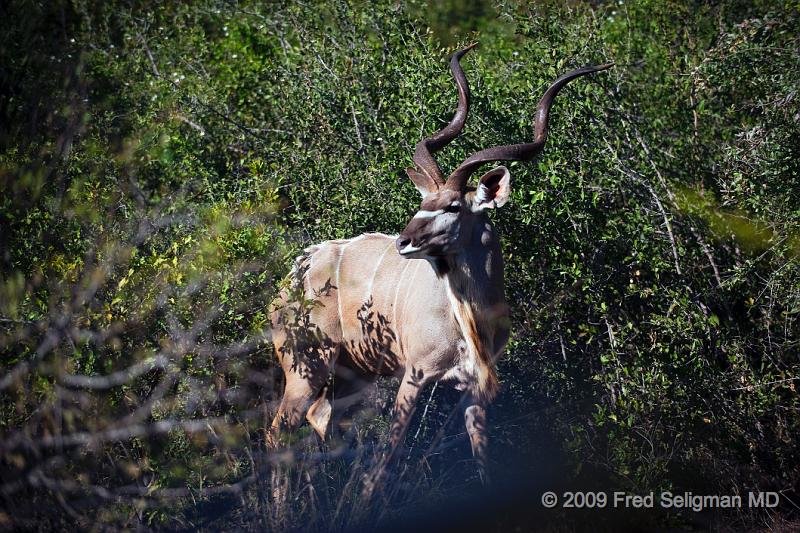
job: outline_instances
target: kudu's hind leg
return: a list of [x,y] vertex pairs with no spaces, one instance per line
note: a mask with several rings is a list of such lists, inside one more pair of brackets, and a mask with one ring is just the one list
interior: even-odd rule
[[[284,327],[273,332],[273,340],[276,354],[284,373],[286,382],[284,392],[276,414],[268,431],[266,441],[268,448],[273,449],[282,445],[282,440],[298,429],[313,403],[317,409],[312,410],[312,418],[324,419],[324,404],[324,393],[322,402],[318,402],[322,390],[330,376],[330,370],[337,356],[339,347],[328,339],[321,340],[288,335]],[[311,425],[317,430],[316,424]]]
[[[294,435],[308,412],[312,402],[317,396],[324,383],[324,379],[317,377],[310,379],[295,372],[286,372],[286,387],[276,415],[267,434],[267,448],[273,452],[281,448],[290,448],[294,446]],[[283,525],[287,515],[287,506],[291,477],[289,473],[294,466],[291,461],[283,462],[281,458],[274,463],[271,469],[270,481],[272,498],[270,508],[273,522],[278,525]],[[293,459],[293,454],[288,454],[287,459]]]
[[[334,356],[335,346],[321,346],[315,343],[287,345],[283,331],[279,330],[273,336],[276,352],[287,380],[282,398],[266,437],[266,445],[271,454],[282,448],[292,448],[295,444],[295,433],[308,413],[313,401],[317,399],[322,388],[327,381]],[[276,528],[284,528],[287,517],[287,505],[291,479],[290,472],[294,467],[294,453],[272,455],[271,459],[278,459],[272,464],[270,478],[271,504],[269,508],[272,516],[271,520]]]
[[272,449],[288,443],[283,441],[299,427],[320,390],[323,384],[299,376],[294,372],[286,374],[286,387],[275,417],[272,421],[272,426],[267,434],[267,446]]

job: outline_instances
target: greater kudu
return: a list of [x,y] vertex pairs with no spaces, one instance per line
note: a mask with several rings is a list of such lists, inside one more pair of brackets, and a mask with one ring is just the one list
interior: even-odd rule
[[294,288],[283,291],[272,314],[274,348],[287,379],[284,395],[266,439],[274,447],[281,432],[299,427],[304,416],[323,439],[332,415],[331,390],[326,384],[333,371],[369,380],[380,374],[402,376],[395,403],[389,457],[402,441],[422,388],[433,380],[451,383],[466,394],[465,420],[473,453],[483,477],[486,463],[486,405],[497,393],[498,381],[494,365],[509,337],[509,311],[504,297],[503,270],[500,241],[485,211],[506,204],[510,190],[510,172],[503,166],[483,174],[475,188],[467,185],[468,179],[484,162],[530,160],[542,150],[548,133],[548,114],[554,98],[561,88],[577,77],[609,68],[611,64],[580,68],[558,78],[545,93],[536,110],[534,142],[493,147],[475,153],[458,166],[446,180],[433,155],[460,134],[467,117],[470,96],[467,81],[458,61],[474,44],[454,54],[449,64],[458,89],[458,109],[450,123],[431,137],[418,142],[413,158],[416,167],[405,170],[423,197],[420,208],[399,236],[372,233],[346,240],[329,241],[310,247],[298,258],[292,275]]

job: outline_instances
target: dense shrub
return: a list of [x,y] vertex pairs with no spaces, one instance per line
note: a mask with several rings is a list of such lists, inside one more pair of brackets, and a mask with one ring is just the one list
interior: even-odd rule
[[[0,320],[3,525],[45,526],[87,521],[98,498],[111,501],[96,519],[117,525],[189,527],[215,520],[216,527],[255,528],[277,524],[257,493],[258,436],[279,383],[270,349],[266,308],[299,249],[318,240],[401,230],[419,200],[404,172],[417,141],[450,119],[456,94],[444,61],[456,46],[478,38],[481,46],[463,61],[474,95],[465,133],[438,158],[449,170],[477,149],[530,138],[533,110],[544,88],[562,72],[580,65],[616,61],[614,70],[570,84],[554,104],[550,144],[536,164],[512,164],[512,202],[494,215],[503,243],[514,335],[500,367],[503,390],[491,412],[494,459],[501,480],[552,474],[566,485],[641,492],[663,489],[725,494],[775,489],[790,497],[797,488],[800,279],[799,12],[791,2],[665,2],[466,5],[378,2],[238,3],[206,2],[12,2],[0,9],[4,27],[0,58]],[[449,416],[459,398],[437,389],[410,434],[416,459],[427,468],[420,500],[447,501],[464,485],[475,489],[472,474],[450,470],[455,460],[469,457],[466,443],[423,457],[445,432],[459,433]],[[319,526],[346,526],[336,503],[353,488],[352,464],[339,458],[299,483],[298,513],[315,509]],[[374,442],[384,429],[389,386],[376,392],[378,416],[360,420],[360,442]],[[402,513],[410,507],[402,490],[383,513]]]

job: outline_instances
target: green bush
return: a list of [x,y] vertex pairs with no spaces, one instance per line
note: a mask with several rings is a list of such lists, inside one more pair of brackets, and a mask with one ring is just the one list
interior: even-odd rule
[[[548,147],[536,163],[512,163],[512,202],[493,216],[503,241],[514,334],[500,368],[503,391],[490,412],[497,470],[536,477],[552,447],[576,487],[592,478],[606,490],[694,490],[698,494],[797,489],[800,297],[800,203],[798,6],[791,2],[667,2],[498,4],[359,2],[203,2],[13,2],[1,9],[5,36],[0,49],[0,350],[3,369],[0,415],[4,510],[0,524],[33,527],[88,520],[87,496],[112,500],[99,520],[120,526],[193,527],[197,502],[241,493],[245,506],[216,518],[218,527],[259,528],[270,512],[259,506],[253,453],[279,382],[268,340],[267,306],[300,249],[316,241],[401,229],[418,204],[418,195],[404,173],[417,141],[450,120],[456,95],[445,61],[456,47],[477,39],[481,46],[463,61],[474,97],[465,133],[437,158],[449,170],[478,148],[530,139],[537,100],[553,78],[574,67],[615,60],[616,68],[569,85],[554,104]],[[430,415],[410,432],[419,459],[458,400],[440,389],[430,395]],[[420,499],[448,500],[469,475],[448,473],[448,459],[428,458],[432,481]],[[348,485],[350,462],[334,461],[312,480],[322,502]],[[115,386],[91,388],[74,376],[104,377],[134,367],[142,372]],[[362,442],[385,431],[385,410],[360,422]],[[320,504],[319,526],[346,523]],[[41,502],[61,504],[48,516]]]

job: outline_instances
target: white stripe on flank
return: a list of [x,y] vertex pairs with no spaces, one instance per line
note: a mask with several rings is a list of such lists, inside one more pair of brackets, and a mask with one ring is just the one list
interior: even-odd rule
[[339,255],[336,268],[336,276],[337,298],[337,303],[340,322],[340,327],[342,331],[342,335],[344,336],[344,325],[342,309],[342,303],[341,298],[342,288],[340,278],[340,269],[344,252],[346,248],[352,241],[350,241],[343,245],[339,248]]
[[431,211],[425,210],[421,210],[416,213],[413,218],[415,219],[420,218],[431,218],[439,215],[445,212],[441,209],[439,210]]
[[368,286],[367,297],[368,298],[372,296],[372,292],[375,278],[378,270],[385,256],[388,252],[394,245],[394,243],[390,242],[388,247],[380,257],[375,267],[371,278]]
[[[407,260],[405,265],[397,282],[396,291],[393,306],[393,316],[392,323],[395,328],[396,333],[397,331],[397,301],[403,277],[411,261]],[[398,342],[399,340],[399,334],[398,336]]]
[[[405,311],[407,308],[407,301],[412,288],[416,289],[413,284],[413,282],[416,278],[420,265],[426,261],[422,260],[416,260],[416,265],[413,273],[406,287],[406,293],[403,302],[403,314],[401,317],[402,319],[405,315]],[[402,333],[400,330],[400,324],[396,324],[397,337],[401,342],[400,344],[402,348]]]

